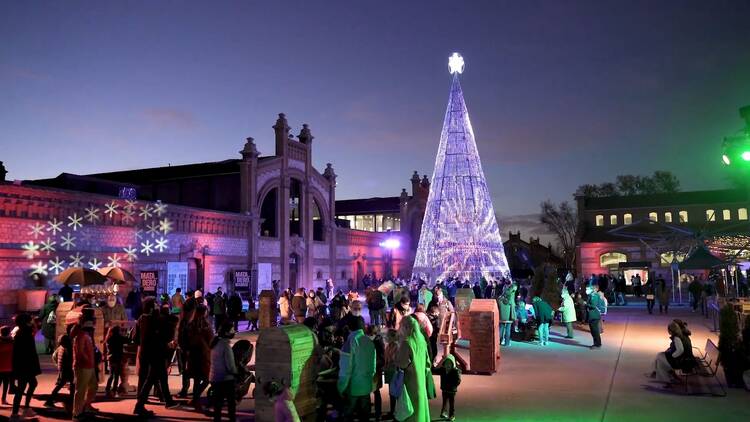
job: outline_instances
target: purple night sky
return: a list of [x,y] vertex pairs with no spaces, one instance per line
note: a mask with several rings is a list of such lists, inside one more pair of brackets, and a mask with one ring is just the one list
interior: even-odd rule
[[6,1],[0,4],[0,155],[13,179],[53,177],[61,172],[84,173],[237,158],[246,136],[253,136],[263,154],[273,154],[273,124],[278,112],[285,112],[296,136],[302,123],[310,123],[314,137],[314,163],[320,171],[331,161],[339,175],[338,198],[399,195],[414,170],[431,176],[450,84],[446,58],[455,50],[467,59],[462,84],[496,210],[504,217],[535,214],[542,199],[567,200],[579,184],[613,181],[617,174],[672,170],[687,190],[725,186],[720,163],[720,139],[742,127],[736,109],[750,101],[750,4],[746,1],[631,1],[599,2],[412,1],[190,2],[177,1],[41,2]]

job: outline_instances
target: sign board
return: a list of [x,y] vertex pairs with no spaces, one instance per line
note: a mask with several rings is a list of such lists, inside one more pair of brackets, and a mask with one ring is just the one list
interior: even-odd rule
[[170,297],[173,295],[178,287],[182,289],[184,295],[187,289],[188,271],[188,262],[167,262],[167,292]]
[[272,275],[272,263],[258,263],[257,266],[258,270],[257,293],[259,293],[264,290],[273,290]]
[[141,289],[144,296],[156,296],[156,293],[158,285],[158,280],[159,276],[158,271],[140,271],[140,275]]
[[251,279],[251,270],[234,270],[234,286],[236,291],[246,291],[250,289]]

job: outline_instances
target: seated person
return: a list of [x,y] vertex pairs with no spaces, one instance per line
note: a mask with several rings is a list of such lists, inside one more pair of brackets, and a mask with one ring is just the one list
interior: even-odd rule
[[664,352],[657,354],[654,364],[654,370],[649,376],[665,384],[665,388],[669,388],[673,380],[674,371],[678,369],[691,369],[694,364],[694,359],[692,353],[692,346],[688,335],[683,332],[681,326],[678,322],[674,321],[667,326],[671,341],[669,348]]

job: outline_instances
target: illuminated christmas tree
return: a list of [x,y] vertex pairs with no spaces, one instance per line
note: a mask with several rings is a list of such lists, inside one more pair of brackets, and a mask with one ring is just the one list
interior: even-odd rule
[[456,277],[462,280],[478,281],[482,277],[511,277],[492,203],[483,172],[474,136],[459,80],[464,68],[463,58],[455,52],[449,59],[450,72],[453,76],[448,106],[445,116],[429,194],[414,266],[414,274],[432,282],[449,277]]

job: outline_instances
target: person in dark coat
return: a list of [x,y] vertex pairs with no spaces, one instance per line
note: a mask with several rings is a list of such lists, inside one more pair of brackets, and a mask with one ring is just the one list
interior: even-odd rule
[[586,291],[588,300],[586,306],[587,319],[592,337],[593,341],[593,345],[589,348],[594,349],[601,348],[602,345],[601,340],[601,314],[600,309],[603,305],[601,297],[594,287],[588,287]]
[[440,367],[435,371],[440,375],[442,398],[441,418],[455,421],[455,398],[457,389],[461,382],[461,370],[457,367],[455,358],[452,354],[448,354]]
[[72,301],[73,294],[73,290],[66,281],[63,286],[58,292],[58,294],[62,299],[64,302],[68,302]]
[[533,298],[532,302],[536,319],[538,326],[538,333],[540,344],[543,346],[547,346],[549,339],[549,326],[553,319],[554,312],[551,306],[539,296]]
[[242,300],[240,296],[237,292],[233,292],[227,301],[227,314],[233,324],[235,331],[238,331],[238,323],[241,317],[242,313]]
[[661,313],[668,314],[668,311],[670,299],[670,289],[662,276],[659,276],[656,281],[656,297],[659,304],[659,311],[661,315]]
[[12,353],[13,376],[17,383],[17,388],[13,402],[11,416],[10,420],[18,419],[21,401],[25,393],[24,411],[23,418],[31,418],[37,415],[30,407],[30,402],[37,385],[37,381],[36,377],[41,374],[41,369],[35,343],[32,325],[32,319],[29,314],[23,313],[15,316],[15,323],[18,328],[14,338],[13,355]]
[[214,337],[213,332],[207,318],[207,308],[199,304],[196,308],[191,320],[187,326],[187,338],[186,343],[188,350],[186,372],[190,378],[194,379],[192,399],[188,404],[199,411],[203,410],[200,402],[200,398],[203,392],[207,388],[210,369],[210,345]]
[[652,314],[655,302],[655,298],[656,290],[653,281],[649,278],[645,285],[643,287],[644,292],[646,299],[647,309],[649,314]]

